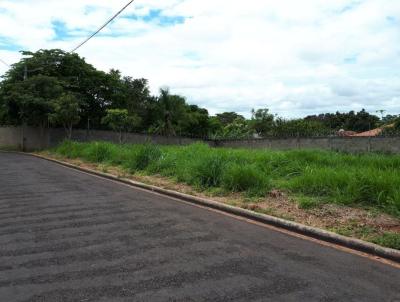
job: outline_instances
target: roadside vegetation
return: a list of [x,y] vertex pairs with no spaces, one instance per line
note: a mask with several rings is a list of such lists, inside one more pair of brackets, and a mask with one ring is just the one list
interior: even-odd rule
[[[274,214],[272,210],[267,210],[257,207],[257,202],[261,202],[266,195],[282,193],[292,197],[299,209],[305,211],[331,204],[363,209],[372,213],[386,213],[399,222],[400,212],[400,155],[362,154],[356,155],[314,150],[303,150],[283,151],[211,148],[205,144],[195,144],[187,146],[160,146],[152,144],[136,145],[120,145],[104,142],[81,143],[66,141],[51,151],[51,154],[68,159],[78,159],[91,163],[101,165],[106,172],[108,167],[117,167],[129,174],[156,175],[193,187],[197,192],[207,192],[215,196],[223,196],[231,194],[239,194],[245,198],[249,208],[270,214]],[[348,225],[331,226],[330,230],[346,235],[351,235],[387,246],[400,249],[400,233],[382,231],[378,237],[374,229],[352,223]]]
[[53,151],[68,158],[79,158],[96,163],[106,163],[123,167],[133,173],[139,171],[171,177],[181,182],[203,189],[216,189],[228,192],[242,192],[252,197],[259,197],[264,196],[273,189],[278,189],[308,197],[319,197],[311,202],[308,198],[301,198],[304,207],[308,207],[318,203],[337,203],[347,205],[356,205],[375,208],[400,217],[400,156],[371,154],[355,155],[313,150],[276,151],[235,149],[215,149],[203,144],[196,144],[188,146],[159,146],[151,144],[139,145],[120,145],[104,142],[82,143],[66,141]]

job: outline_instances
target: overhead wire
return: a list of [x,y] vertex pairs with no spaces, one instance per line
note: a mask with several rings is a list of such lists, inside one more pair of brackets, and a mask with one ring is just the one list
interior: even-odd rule
[[12,67],[10,65],[0,58],[0,62],[9,68]]
[[120,10],[108,20],[97,30],[82,42],[69,52],[72,53],[76,52],[80,47],[81,47],[94,37],[108,25],[115,19],[127,8],[136,0],[131,0]]

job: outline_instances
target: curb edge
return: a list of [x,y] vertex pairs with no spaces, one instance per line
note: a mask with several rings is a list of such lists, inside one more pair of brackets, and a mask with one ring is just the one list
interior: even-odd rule
[[296,222],[290,221],[264,214],[259,213],[207,199],[178,192],[123,178],[119,178],[116,176],[106,173],[80,167],[76,165],[33,153],[9,152],[10,153],[17,153],[27,155],[56,163],[63,166],[108,179],[126,184],[130,186],[137,187],[149,191],[172,197],[188,202],[245,218],[268,225],[280,228],[323,241],[336,244],[348,248],[400,263],[400,251],[384,247],[357,239],[340,235],[335,233],[318,228],[307,226]]

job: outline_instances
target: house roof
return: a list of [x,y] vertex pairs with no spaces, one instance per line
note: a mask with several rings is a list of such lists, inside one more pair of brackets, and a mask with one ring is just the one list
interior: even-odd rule
[[379,135],[383,132],[385,128],[393,128],[394,126],[394,124],[389,124],[391,125],[386,125],[382,127],[378,128],[368,131],[360,133],[358,133],[351,136],[355,137],[374,137]]

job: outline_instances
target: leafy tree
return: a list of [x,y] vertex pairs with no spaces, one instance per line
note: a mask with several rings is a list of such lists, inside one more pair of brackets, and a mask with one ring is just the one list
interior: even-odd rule
[[208,122],[209,126],[208,132],[208,136],[213,139],[218,138],[219,134],[221,134],[223,130],[223,126],[219,119],[215,116],[211,116],[213,117],[210,117]]
[[175,136],[179,133],[181,129],[179,123],[185,118],[186,108],[186,102],[184,98],[178,95],[174,95],[170,94],[169,89],[165,88],[160,89],[160,95],[157,100],[155,106],[156,118],[151,127],[149,132],[169,136]]
[[400,130],[400,118],[396,118],[398,119],[395,121],[395,129]]
[[211,127],[209,115],[207,110],[199,107],[195,105],[185,105],[185,112],[178,124],[179,133],[186,136],[203,137],[201,138],[207,137],[210,131],[210,127]]
[[[0,87],[0,101],[7,102],[6,106],[6,119],[13,124],[21,124],[26,111],[18,113],[18,109],[24,109],[20,106],[16,106],[9,97],[12,92],[23,96],[18,99],[26,106],[37,100],[37,96],[42,94],[43,89],[50,90],[56,87],[59,91],[58,96],[52,96],[51,99],[55,99],[63,93],[71,93],[80,95],[82,109],[81,114],[85,124],[88,117],[92,120],[93,126],[100,127],[101,117],[105,115],[105,111],[111,102],[109,88],[107,80],[109,76],[105,73],[97,70],[76,54],[68,53],[58,49],[40,50],[36,52],[22,52],[25,58],[13,65],[5,75]],[[31,83],[33,78],[40,79],[50,79],[57,85],[53,85],[47,80],[48,84],[43,87],[39,90],[32,86],[39,86],[37,85],[31,85],[31,90],[25,87]],[[35,113],[31,112],[29,119],[32,120]],[[28,78],[24,82],[24,75]]]
[[220,138],[227,139],[245,139],[253,137],[254,131],[250,126],[246,120],[239,118],[238,118],[223,128],[222,132],[218,134],[219,139]]
[[269,109],[261,109],[257,110],[257,111],[253,109],[252,112],[251,126],[259,136],[266,136],[270,133],[274,126],[274,115],[269,112]]
[[362,132],[370,130],[379,127],[380,118],[365,111],[363,108],[360,112],[356,113],[352,111],[345,113],[336,112],[336,114],[332,114],[330,113],[311,116],[306,117],[305,120],[312,120],[322,122],[325,126],[335,130],[344,129],[358,132]]
[[56,124],[62,125],[66,132],[68,139],[71,139],[72,135],[72,127],[77,124],[80,120],[80,104],[77,98],[72,94],[64,94],[54,101],[53,106],[53,112],[50,116],[50,121]]
[[60,83],[56,78],[42,75],[38,75],[27,79],[26,81],[21,81],[14,83],[7,83],[1,87],[1,93],[5,110],[7,116],[7,120],[14,124],[27,124],[44,128],[48,121],[48,117],[52,110],[52,102],[62,94],[62,88]]
[[217,114],[216,116],[224,127],[235,122],[235,121],[239,119],[243,121],[246,119],[242,116],[234,112],[223,112],[225,113]]
[[383,117],[382,122],[383,125],[387,125],[391,124],[396,123],[397,120],[400,119],[400,116],[396,115],[387,115]]
[[122,134],[124,132],[132,130],[140,124],[140,118],[136,115],[129,115],[128,110],[124,109],[108,109],[106,116],[102,118],[102,123],[109,126],[112,130],[119,133],[119,142],[122,143],[123,139]]
[[321,122],[317,121],[300,119],[289,120],[281,119],[283,118],[278,118],[273,129],[272,134],[278,137],[306,137],[325,136],[331,134],[331,129],[325,126]]

